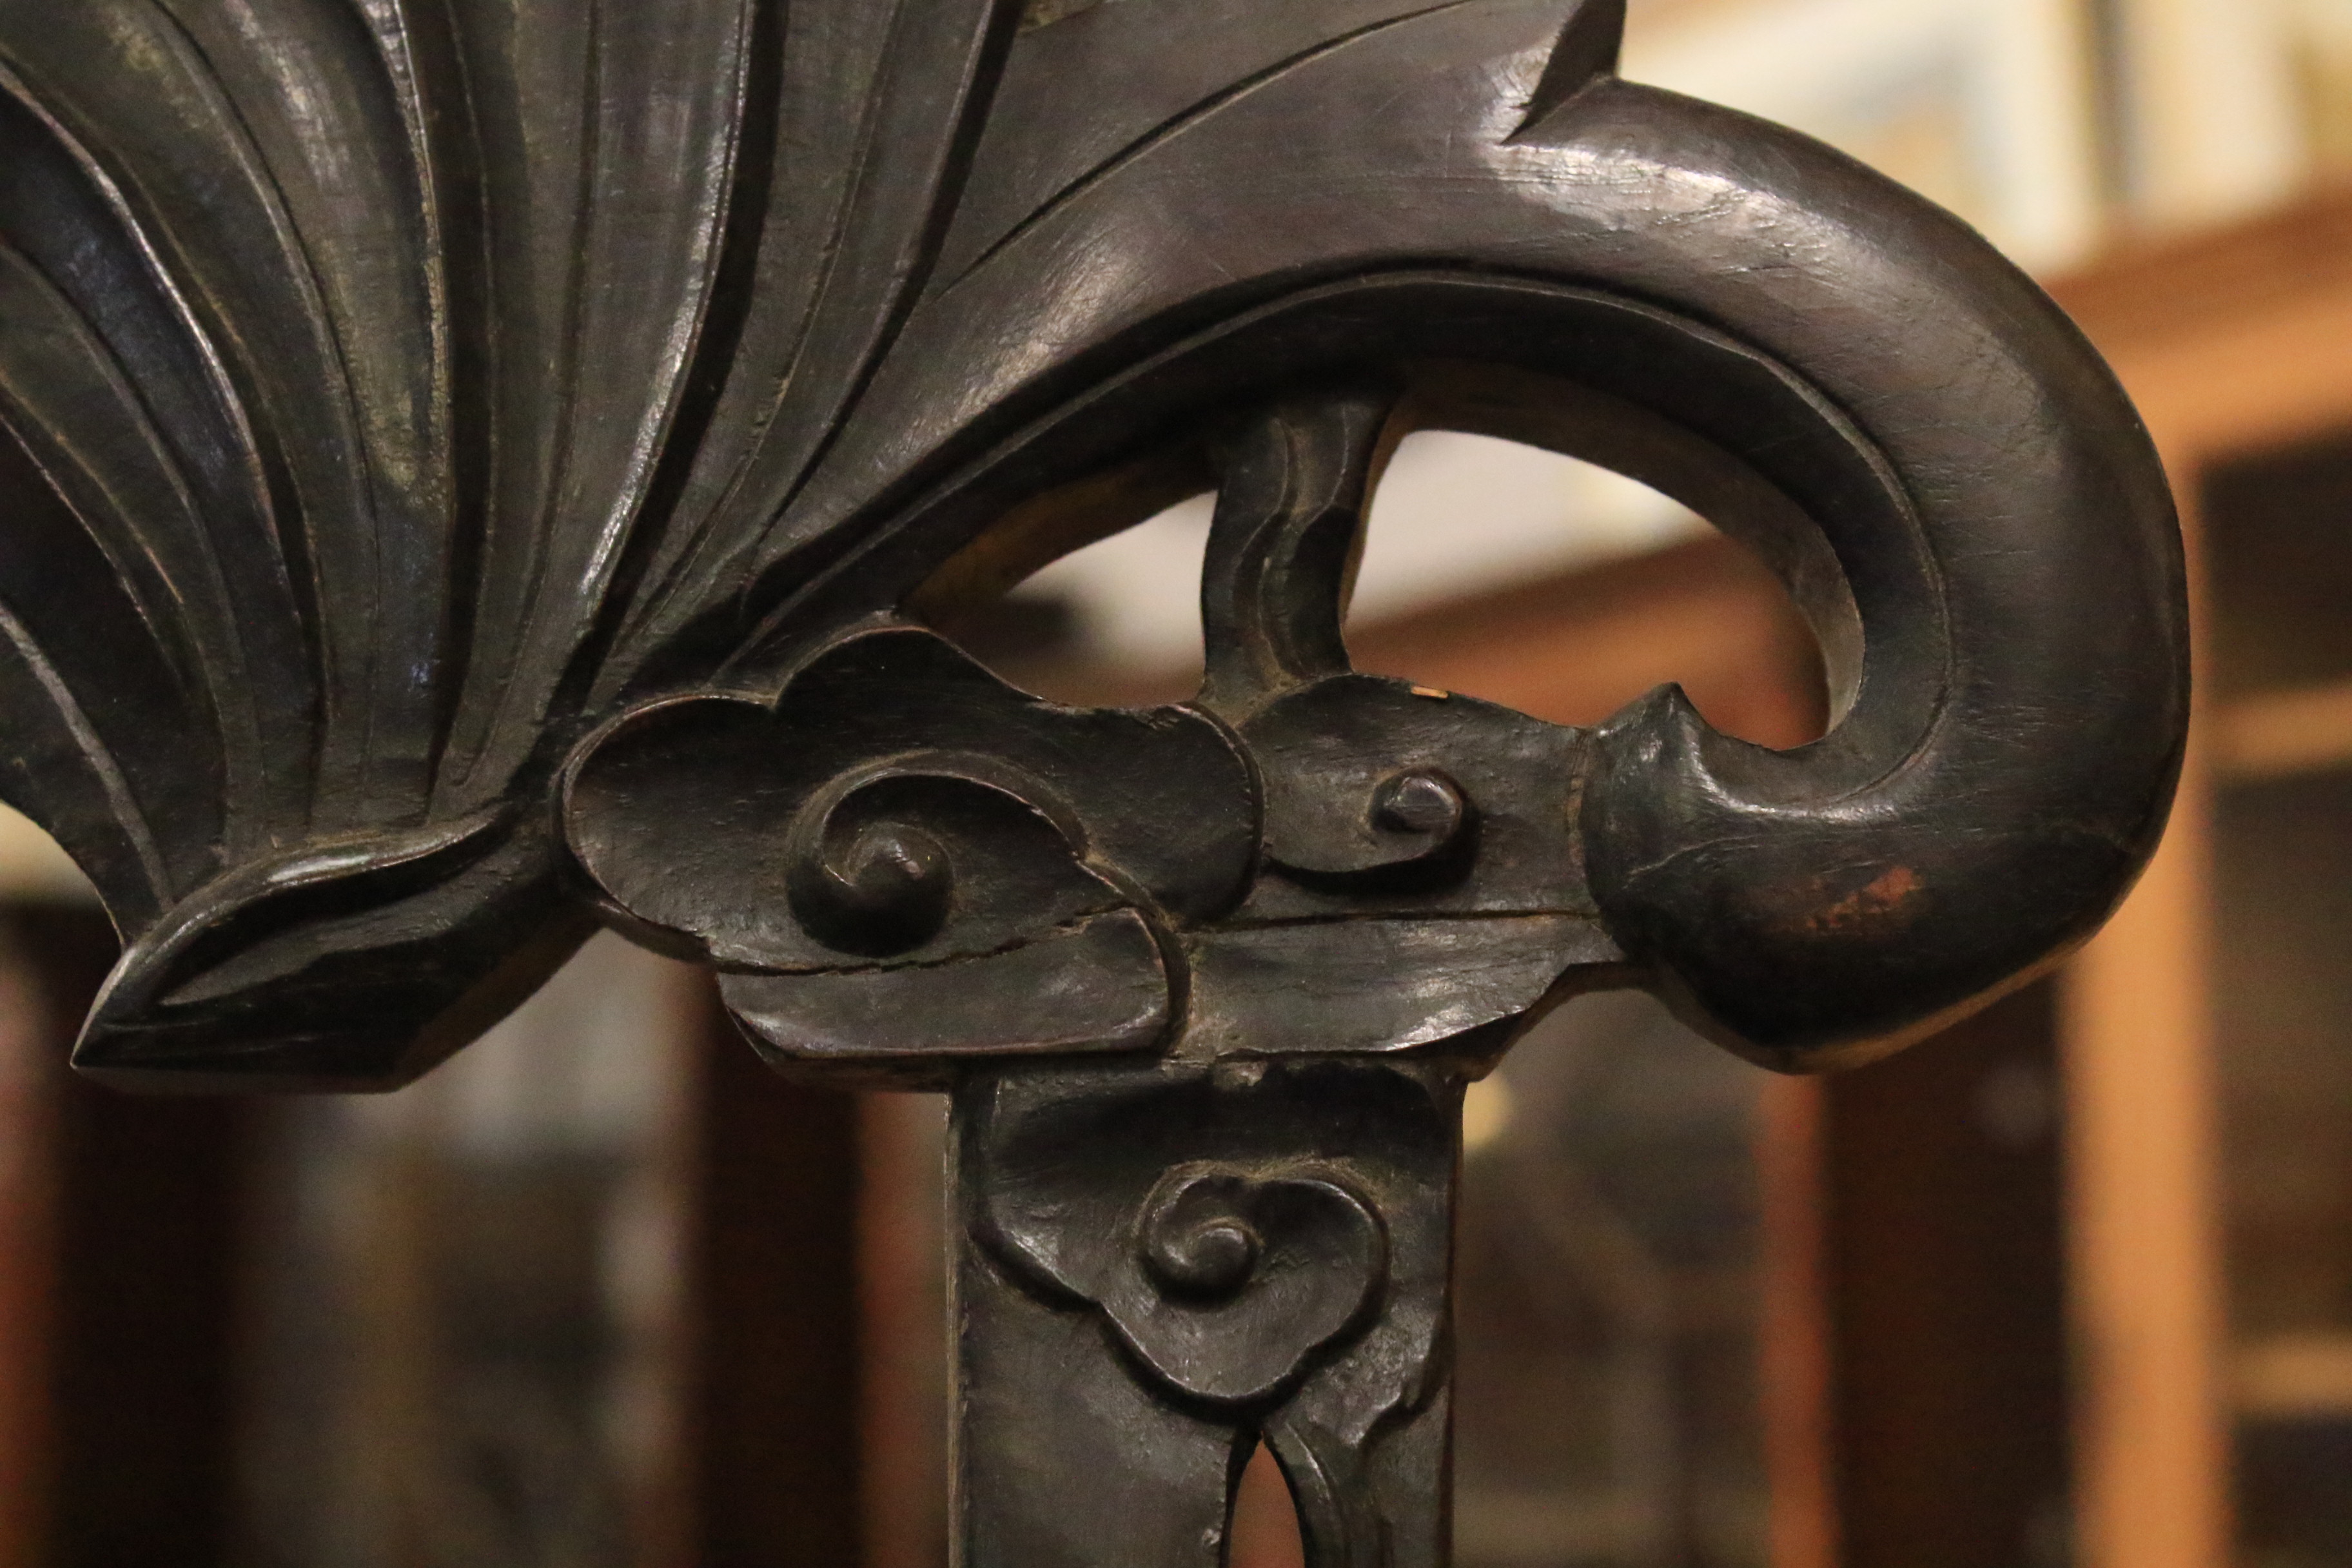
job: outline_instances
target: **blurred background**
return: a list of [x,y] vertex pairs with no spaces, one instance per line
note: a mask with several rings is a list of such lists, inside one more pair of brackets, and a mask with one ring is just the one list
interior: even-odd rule
[[[1462,1228],[1458,1548],[1464,1568],[2352,1568],[2352,0],[1632,0],[1624,73],[1805,128],[1952,206],[2044,280],[2117,366],[2165,452],[2190,527],[2203,659],[2198,743],[2167,848],[2112,929],[2059,975],[1896,1059],[1824,1082],[1775,1079],[1696,1040],[1640,996],[1595,997],[1556,1013],[1471,1100]],[[84,884],[18,820],[0,830],[0,1565],[172,1568],[939,1568],[946,1563],[940,1102],[794,1087],[758,1069],[695,973],[604,936],[498,1032],[405,1092],[370,1100],[137,1101],[70,1080],[63,1055],[114,948]],[[1817,651],[1776,583],[1701,519],[1617,476],[1495,440],[1431,432],[1405,444],[1379,497],[1349,634],[1360,665],[1585,723],[1670,678],[1722,729],[1775,745],[1807,740],[1823,721]],[[1200,657],[1192,595],[1208,513],[1198,500],[1054,565],[961,634],[1007,675],[1071,700],[1181,699]],[[1255,1466],[1234,1532],[1241,1568],[1299,1562],[1279,1478]]]

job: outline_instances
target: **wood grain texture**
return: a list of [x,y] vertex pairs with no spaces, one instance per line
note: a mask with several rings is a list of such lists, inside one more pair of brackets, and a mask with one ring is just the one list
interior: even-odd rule
[[[29,2],[0,8],[0,480],[11,511],[0,676],[13,724],[0,784],[91,871],[129,944],[80,1050],[84,1067],[126,1079],[387,1085],[419,1072],[512,1005],[609,905],[582,892],[550,795],[636,716],[701,691],[765,706],[845,632],[888,619],[993,525],[1101,473],[1081,534],[1130,521],[1179,475],[1204,476],[1236,396],[1348,377],[1391,400],[1363,439],[1444,423],[1586,451],[1657,480],[1760,540],[1813,615],[1852,713],[1799,762],[1727,751],[1671,701],[1602,734],[1587,805],[1618,936],[1717,1033],[1769,1053],[1874,1049],[2077,939],[2139,857],[2168,781],[2179,700],[2178,574],[2162,489],[2127,407],[2033,288],[1947,217],[1797,137],[1612,78],[1619,15],[1609,0],[1326,0],[1276,11],[1162,0],[1044,10],[707,0],[646,9],[574,0],[491,6],[103,0],[60,16]],[[1874,1005],[1869,943],[1793,936],[1898,872],[1960,908],[2019,890],[2000,919],[1977,921]],[[1742,963],[1700,910],[1775,885],[1796,902],[1743,914]],[[1972,803],[1977,826],[1903,840],[1916,800]],[[1787,834],[1793,802],[1844,803]]]
[[[728,1007],[779,1066],[956,1090],[967,1478],[961,1526],[970,1563],[1214,1563],[1239,1463],[1262,1436],[1291,1480],[1315,1568],[1417,1568],[1445,1556],[1447,1213],[1459,1093],[1540,1009],[1591,987],[1645,985],[1724,1046],[1790,1070],[1883,1055],[2021,984],[2094,930],[2147,858],[2171,795],[2188,710],[2181,561],[2162,472],[2114,379],[2041,291],[1952,217],[1805,138],[1615,77],[1622,0],[1141,0],[1021,7],[998,0],[239,0],[0,1],[0,787],[82,860],[127,941],[76,1055],[86,1072],[168,1087],[396,1085],[467,1043],[601,922],[718,970]],[[1585,730],[1353,668],[1339,628],[1368,500],[1398,439],[1429,426],[1503,436],[1604,461],[1682,500],[1751,545],[1788,584],[1824,653],[1832,722],[1785,752],[1724,735],[1669,686]],[[1193,701],[1138,710],[1067,710],[1018,691],[923,619],[1201,488],[1219,492],[1202,591],[1209,675]],[[1094,1482],[1091,1511],[1055,1511],[1056,1489]]]
[[[2201,725],[2170,835],[2116,919],[2065,973],[2063,1012],[2069,1103],[2067,1224],[2077,1353],[2078,1556],[2093,1568],[2206,1568],[2231,1552],[2225,1273],[2220,1209],[2221,1171],[2211,931],[2214,732]],[[2198,501],[2217,467],[2341,429],[2352,417],[2352,282],[2341,237],[2352,209],[2340,195],[2205,235],[2137,248],[2055,287],[2135,398],[2183,498],[2193,568],[2207,547]]]

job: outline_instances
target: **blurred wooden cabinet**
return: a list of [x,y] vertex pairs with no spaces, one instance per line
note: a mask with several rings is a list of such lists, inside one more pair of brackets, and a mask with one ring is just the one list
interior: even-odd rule
[[2165,849],[2117,920],[2070,968],[2064,1016],[2071,1102],[2071,1242],[2084,1568],[2320,1568],[2352,1563],[2352,201],[2335,196],[2231,232],[2123,259],[2060,287],[2060,297],[2115,364],[2162,448],[2186,515],[2200,633],[2200,716],[2179,808]]
[[790,1085],[766,1072],[720,1014],[708,977],[604,939],[466,1059],[392,1097],[248,1100],[124,1096],[73,1079],[65,1054],[116,948],[96,908],[0,902],[0,1563],[13,1568],[659,1568],[774,1563],[850,1568],[862,1562],[858,1110],[849,1096]]

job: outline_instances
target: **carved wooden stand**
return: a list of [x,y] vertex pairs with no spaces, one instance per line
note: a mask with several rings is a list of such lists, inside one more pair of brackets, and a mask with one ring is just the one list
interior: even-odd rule
[[[1594,986],[1645,985],[1733,1049],[1796,1070],[1887,1051],[2023,981],[2094,930],[2149,853],[2169,797],[2187,714],[2179,549],[2161,475],[2128,405],[2054,307],[1958,222],[1801,137],[1616,79],[1614,0],[1139,0],[1017,7],[979,0],[83,0],[0,8],[0,695],[9,724],[0,782],[92,875],[128,943],[75,1059],[136,1086],[389,1088],[423,1072],[518,1001],[598,921],[712,966],[744,1030],[777,1066],[954,1094],[961,1555],[973,1568],[1214,1565],[1240,1463],[1261,1436],[1284,1464],[1317,1568],[1433,1568],[1445,1560],[1449,1237],[1460,1093],[1540,1008]],[[1669,687],[1591,732],[1349,669],[1339,626],[1367,498],[1395,440],[1422,425],[1486,431],[1601,460],[1692,503],[1780,568],[1828,656],[1836,721],[1821,742],[1777,754],[1718,735]],[[1210,666],[1196,702],[1147,712],[1063,710],[1013,689],[928,626],[1059,554],[1204,489],[1220,497],[1202,594]]]

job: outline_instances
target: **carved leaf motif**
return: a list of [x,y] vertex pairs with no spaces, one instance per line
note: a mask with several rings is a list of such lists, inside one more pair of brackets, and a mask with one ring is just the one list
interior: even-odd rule
[[[399,839],[489,810],[528,818],[563,745],[653,651],[631,616],[721,570],[787,501],[882,355],[936,243],[936,207],[970,143],[971,92],[1005,33],[1002,8],[984,4],[782,5],[771,0],[527,0],[516,6],[380,0],[95,0],[0,6],[0,485],[11,521],[0,695],[13,724],[6,791],[83,861],[132,946],[115,998],[158,995],[165,916],[221,902],[214,885],[311,843]],[[485,886],[446,909],[445,961],[414,975],[403,1026],[416,1029],[506,956],[492,913],[516,889]],[[561,908],[543,835],[506,870],[547,923]],[[211,1049],[148,1018],[142,1050]],[[342,1067],[356,1080],[415,1070]]]
[[[395,1083],[520,998],[595,902],[569,875],[551,795],[574,749],[684,695],[769,707],[819,652],[900,612],[988,529],[1075,481],[1129,475],[1045,554],[1199,482],[1197,433],[1244,397],[1340,374],[1402,385],[1416,416],[1601,456],[1708,508],[1727,500],[1814,611],[1851,712],[1804,755],[1760,756],[1657,704],[1605,732],[1580,813],[1612,952],[1729,1042],[1784,1065],[1882,1045],[1994,989],[2095,924],[2147,852],[2168,795],[2186,711],[2179,554],[2159,472],[2127,405],[2046,300],[1952,219],[1801,138],[1612,78],[1622,0],[1149,0],[1024,9],[1001,0],[0,0],[0,792],[55,833],[96,880],[129,945],[90,1039],[112,1073]],[[1870,915],[1839,928],[1840,984],[1817,984],[1824,921],[1852,894],[1824,864],[1919,878],[1919,931]],[[289,867],[341,867],[345,891],[250,940],[240,893]],[[499,847],[411,887],[409,847],[447,832]],[[1159,978],[1079,1033],[1144,1038]],[[1068,916],[1139,961],[1145,934],[1080,899]],[[320,1018],[333,986],[371,998],[345,1040]],[[1298,870],[1355,864],[1291,834]],[[921,865],[878,845],[857,874]]]

